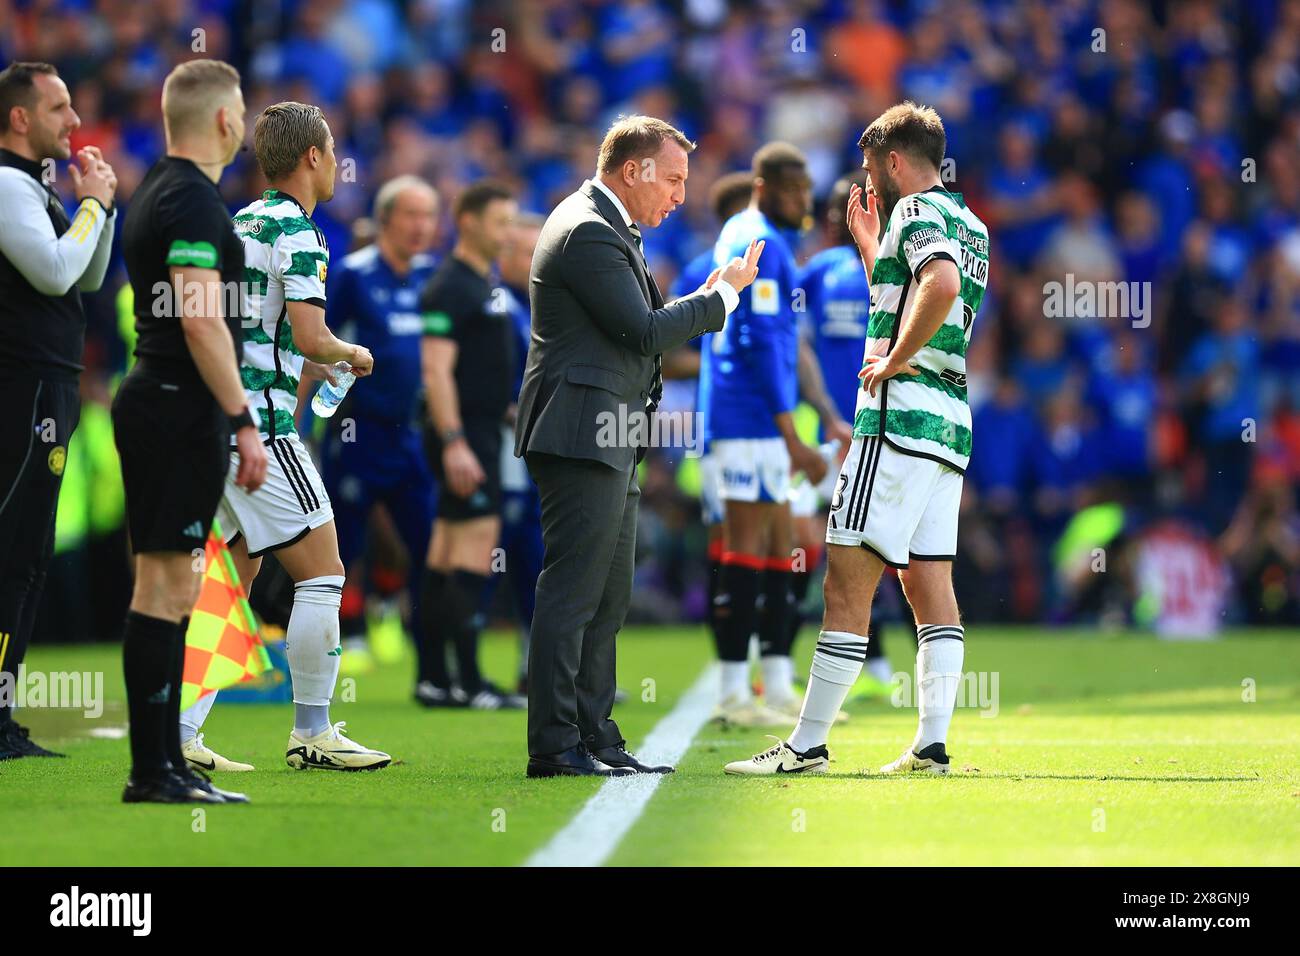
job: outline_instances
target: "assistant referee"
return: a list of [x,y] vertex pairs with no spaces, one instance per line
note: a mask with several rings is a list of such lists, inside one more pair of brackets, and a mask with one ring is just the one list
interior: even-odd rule
[[244,106],[237,70],[218,60],[193,60],[176,67],[166,79],[161,97],[168,153],[153,166],[136,191],[123,231],[125,261],[134,296],[137,336],[136,363],[119,390],[113,405],[113,423],[123,471],[129,532],[136,559],[135,584],[124,636],[124,668],[129,711],[132,770],[122,799],[126,802],[191,803],[246,802],[245,796],[220,790],[188,768],[181,751],[179,720],[185,633],[201,584],[201,556],[224,488],[232,433],[241,459],[237,482],[252,492],[264,482],[267,456],[246,403],[237,363],[241,338],[243,247],[216,186],[223,171],[240,149],[244,138]]
[[81,125],[64,83],[50,64],[17,62],[0,71],[0,410],[0,624],[0,760],[29,756],[59,756],[35,744],[12,716],[12,693],[33,627],[53,546],[57,502],[69,441],[80,417],[79,381],[86,323],[79,292],[99,289],[108,265],[115,215],[112,207],[117,178],[97,147],[84,146],[68,169],[79,205],[71,221],[49,182],[56,170],[53,160],[71,159],[71,134]]

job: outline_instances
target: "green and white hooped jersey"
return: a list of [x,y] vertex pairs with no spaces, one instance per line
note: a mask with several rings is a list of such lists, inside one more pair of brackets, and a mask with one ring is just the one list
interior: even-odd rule
[[300,301],[325,307],[325,287],[329,255],[324,236],[295,199],[273,188],[232,217],[235,228],[243,244],[245,261],[243,276],[246,298],[241,379],[259,430],[265,439],[295,434],[294,418],[297,405],[297,391],[305,356],[294,345],[286,303]]
[[943,324],[911,360],[922,372],[917,376],[900,375],[885,382],[874,397],[859,388],[854,425],[854,437],[881,435],[898,451],[935,459],[963,473],[969,463],[972,441],[970,408],[967,402],[965,358],[974,318],[980,305],[988,279],[988,234],[984,223],[967,208],[960,194],[937,187],[901,198],[890,216],[871,274],[871,305],[864,358],[883,340],[892,348],[900,333],[900,322],[915,298],[918,271],[934,258],[948,258],[958,266],[961,281],[960,292]]

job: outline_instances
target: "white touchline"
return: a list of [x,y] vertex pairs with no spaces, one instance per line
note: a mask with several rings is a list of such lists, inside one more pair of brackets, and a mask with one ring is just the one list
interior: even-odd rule
[[[525,862],[524,866],[599,866],[611,856],[625,835],[638,819],[665,775],[647,774],[608,779],[566,826]],[[709,665],[669,713],[651,731],[636,753],[643,762],[676,764],[687,750],[696,734],[708,719],[716,702],[718,681],[718,664]]]

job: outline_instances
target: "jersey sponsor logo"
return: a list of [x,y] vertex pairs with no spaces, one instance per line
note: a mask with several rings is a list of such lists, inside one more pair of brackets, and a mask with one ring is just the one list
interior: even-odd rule
[[47,459],[47,462],[50,472],[56,476],[61,476],[64,472],[66,461],[66,449],[62,446],[56,446],[50,452]]
[[394,336],[405,335],[417,335],[423,333],[425,326],[424,318],[420,314],[411,312],[393,312],[388,317],[388,325],[389,333]]
[[750,486],[755,482],[756,478],[755,473],[747,471],[740,471],[729,468],[724,468],[722,473],[724,483],[728,485]]
[[322,261],[318,263],[317,273],[318,279],[321,283],[326,283],[327,271],[328,267],[326,262]]
[[905,250],[911,258],[917,251],[944,241],[946,237],[938,228],[926,228],[916,231],[904,241]]
[[760,315],[776,315],[779,310],[779,292],[777,280],[769,278],[761,278],[754,281],[751,287],[751,304],[753,312]]

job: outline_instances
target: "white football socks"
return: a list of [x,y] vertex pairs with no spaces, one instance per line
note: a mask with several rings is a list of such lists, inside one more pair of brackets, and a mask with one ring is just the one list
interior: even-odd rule
[[720,699],[724,704],[732,705],[746,702],[752,698],[752,693],[749,681],[749,661],[720,661],[721,666],[720,675]]
[[918,730],[912,749],[917,752],[934,743],[946,743],[946,738],[955,705],[956,694],[961,682],[964,653],[964,628],[960,625],[918,625],[917,679],[919,722]]
[[793,660],[787,655],[768,655],[760,658],[766,702],[769,706],[776,706],[790,701],[796,698],[793,683]]
[[821,631],[818,637],[800,717],[788,743],[795,750],[803,754],[809,749],[826,743],[829,731],[849,691],[861,672],[868,642],[867,636],[837,631]]
[[884,684],[891,684],[893,681],[893,672],[890,664],[887,658],[883,657],[877,657],[868,661],[866,666],[868,671],[875,679]]
[[329,703],[336,684],[341,654],[339,612],[344,576],[327,575],[296,582],[292,609],[286,633],[286,652],[291,673],[295,714],[295,733],[303,740],[317,735],[329,727]]
[[180,737],[182,744],[187,743],[196,737],[213,706],[217,696],[217,691],[201,697],[195,704],[181,712],[179,721],[180,729]]

